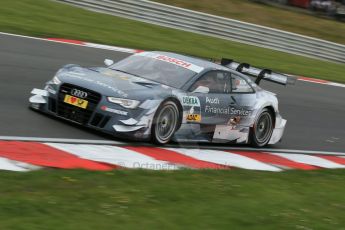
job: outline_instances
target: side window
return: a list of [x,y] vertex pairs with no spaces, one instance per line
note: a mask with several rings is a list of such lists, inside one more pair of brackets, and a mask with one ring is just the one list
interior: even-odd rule
[[191,87],[189,91],[193,92],[214,93],[219,93],[217,94],[225,93],[229,93],[231,92],[230,79],[230,73],[225,72],[221,71],[209,71],[199,78]]
[[234,74],[231,74],[232,92],[233,93],[253,93],[254,91],[250,85],[248,84],[246,80],[245,80],[241,77]]

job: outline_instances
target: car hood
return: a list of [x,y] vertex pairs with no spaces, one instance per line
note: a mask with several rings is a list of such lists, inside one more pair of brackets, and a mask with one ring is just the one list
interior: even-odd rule
[[68,66],[58,72],[57,76],[63,83],[67,83],[75,85],[95,91],[107,96],[119,97],[136,99],[142,97],[143,94],[151,95],[153,97],[157,96],[172,89],[168,86],[164,85],[142,78],[125,73],[109,69],[110,68],[83,68],[79,66]]

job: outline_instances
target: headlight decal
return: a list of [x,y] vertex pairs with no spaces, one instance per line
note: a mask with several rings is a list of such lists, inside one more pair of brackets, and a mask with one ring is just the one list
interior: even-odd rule
[[52,80],[52,83],[56,85],[62,84],[61,83],[61,82],[58,78],[57,76],[54,76]]
[[112,103],[120,105],[125,108],[133,109],[137,107],[140,103],[140,101],[128,99],[120,98],[111,97],[107,97],[108,101]]

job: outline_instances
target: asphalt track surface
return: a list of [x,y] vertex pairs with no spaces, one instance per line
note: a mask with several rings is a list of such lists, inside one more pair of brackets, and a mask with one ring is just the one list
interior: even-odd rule
[[[12,36],[0,34],[0,136],[42,137],[47,138],[63,138],[105,140],[118,140],[111,137],[58,120],[56,120],[28,109],[28,100],[32,88],[42,88],[45,82],[52,78],[57,70],[62,66],[70,63],[79,64],[83,66],[103,66],[103,59],[108,58],[118,61],[130,54],[92,48]],[[280,112],[288,121],[282,143],[269,147],[273,148],[292,149],[345,152],[345,88],[330,86],[298,81],[296,85],[286,87],[270,83],[263,83],[262,87],[278,94],[280,105]]]

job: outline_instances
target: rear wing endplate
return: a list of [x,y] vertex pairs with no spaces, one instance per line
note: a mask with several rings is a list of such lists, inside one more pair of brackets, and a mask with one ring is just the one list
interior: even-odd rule
[[297,79],[298,78],[279,73],[276,73],[269,69],[262,69],[250,66],[250,64],[246,63],[240,63],[236,62],[231,59],[228,59],[225,58],[221,59],[221,65],[222,65],[231,69],[237,71],[246,75],[251,76],[256,78],[255,83],[259,85],[261,80],[265,80],[279,84],[284,85],[294,85]]

